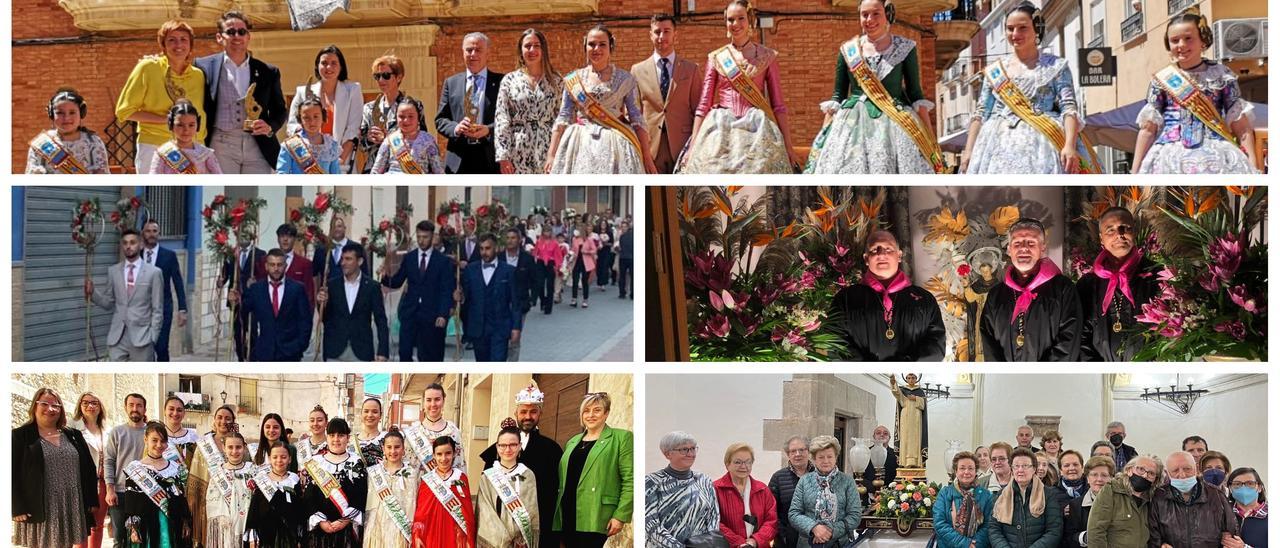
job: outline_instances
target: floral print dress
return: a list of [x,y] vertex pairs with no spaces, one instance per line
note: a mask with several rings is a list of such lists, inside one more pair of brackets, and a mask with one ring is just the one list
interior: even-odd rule
[[495,135],[496,161],[511,161],[517,174],[542,174],[557,112],[562,97],[563,85],[558,77],[545,75],[535,83],[531,83],[528,75],[522,69],[505,75],[501,82],[496,106]]

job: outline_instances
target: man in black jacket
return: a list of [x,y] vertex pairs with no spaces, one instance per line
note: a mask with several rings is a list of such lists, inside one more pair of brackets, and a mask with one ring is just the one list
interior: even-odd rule
[[[206,84],[204,106],[208,128],[205,144],[214,149],[222,173],[272,173],[280,150],[275,134],[287,121],[288,113],[281,87],[280,69],[249,55],[251,24],[244,12],[228,11],[218,19],[217,42],[224,48],[223,52],[196,59],[193,63],[204,72]],[[256,120],[251,120],[246,116],[245,101],[251,94],[253,102],[261,109]]]
[[[323,314],[324,357],[326,361],[387,361],[389,354],[389,331],[380,284],[364,274],[364,248],[357,243],[349,242],[341,249],[341,277],[331,277],[316,295]],[[377,344],[376,355],[374,345],[374,328],[376,328]]]
[[627,298],[634,299],[634,288],[629,293],[627,285],[629,275],[633,277],[634,252],[633,237],[629,221],[624,220],[620,224],[620,233],[617,239],[617,245],[619,257],[618,275],[619,299]]
[[990,290],[979,323],[985,361],[1058,362],[1079,361],[1082,329],[1082,306],[1075,286],[1051,259],[1044,256],[1046,251],[1045,227],[1038,219],[1022,218],[1015,222],[1008,231],[1007,251],[1010,265],[1001,283]]
[[789,464],[774,473],[767,484],[775,499],[778,519],[779,532],[774,546],[789,548],[796,548],[800,533],[789,524],[788,514],[797,483],[802,476],[817,469],[810,459],[808,439],[800,436],[793,436],[785,442],[784,451]]
[[437,132],[447,138],[446,172],[450,174],[461,173],[497,174],[500,170],[496,161],[493,133],[498,95],[503,74],[491,71],[487,68],[490,40],[486,35],[476,32],[464,36],[462,47],[466,69],[447,78],[442,87],[438,110],[435,120]]

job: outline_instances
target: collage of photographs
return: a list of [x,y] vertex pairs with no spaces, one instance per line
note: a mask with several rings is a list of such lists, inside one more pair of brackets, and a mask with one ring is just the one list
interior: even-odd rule
[[[8,378],[0,390],[11,432],[0,544],[45,548],[1267,548],[1272,384],[1269,380],[1269,0],[114,0],[12,0],[8,26],[10,172],[0,205],[11,217],[9,292]],[[305,184],[273,174],[322,175]]]

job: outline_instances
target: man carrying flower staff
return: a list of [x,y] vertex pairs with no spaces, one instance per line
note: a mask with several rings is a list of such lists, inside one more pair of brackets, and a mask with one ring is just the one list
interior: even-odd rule
[[408,287],[400,300],[397,313],[400,321],[400,362],[412,362],[415,349],[419,361],[443,362],[446,331],[449,318],[453,310],[453,293],[456,286],[455,267],[451,258],[433,249],[432,242],[436,228],[432,222],[423,220],[417,224],[415,234],[417,247],[406,254],[395,273],[389,275],[387,264],[383,263],[378,271],[385,291],[399,289],[408,281]]

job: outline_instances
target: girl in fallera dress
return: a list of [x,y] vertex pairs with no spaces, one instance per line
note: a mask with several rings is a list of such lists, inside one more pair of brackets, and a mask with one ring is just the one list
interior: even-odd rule
[[820,106],[828,118],[814,141],[806,169],[806,173],[852,174],[936,173],[944,168],[940,149],[929,121],[934,104],[926,98],[922,90],[917,45],[914,41],[891,33],[891,26],[896,20],[896,5],[888,0],[862,0],[859,7],[862,34],[841,45],[837,54],[835,88],[831,99]]
[[327,427],[327,453],[313,457],[304,467],[311,480],[305,490],[307,545],[313,548],[355,548],[362,545],[361,531],[363,524],[367,490],[367,470],[360,458],[347,449],[351,439],[351,429],[343,418],[332,418]]
[[369,475],[364,538],[364,548],[403,548],[408,546],[412,528],[412,522],[420,484],[420,474],[418,468],[405,461],[406,448],[404,436],[399,430],[391,429],[382,438],[384,460],[379,464],[369,467]]
[[294,465],[305,481],[305,474],[302,474],[302,464],[309,460],[314,456],[325,453],[326,439],[326,432],[328,421],[327,413],[322,406],[317,405],[309,412],[308,419],[309,433],[301,435],[295,447],[298,459],[298,463]]
[[219,468],[211,471],[210,483],[205,496],[206,507],[207,531],[203,546],[207,548],[241,548],[243,540],[243,535],[253,493],[247,484],[256,471],[252,463],[245,460],[247,449],[245,441],[241,434],[234,432],[224,437],[224,453],[227,459]]
[[205,500],[209,485],[211,468],[221,465],[225,460],[223,449],[226,436],[233,432],[236,424],[236,416],[233,406],[224,405],[214,410],[213,421],[213,430],[197,440],[197,446],[189,468],[186,493],[193,524],[193,538],[202,539],[206,538],[207,521]]
[[389,133],[378,150],[371,173],[378,174],[391,173],[414,174],[444,174],[444,164],[441,158],[435,138],[428,132],[425,123],[422,103],[413,97],[406,96],[396,106],[397,129]]
[[519,39],[518,69],[505,75],[500,85],[496,108],[495,129],[495,146],[496,158],[503,174],[524,174],[543,173],[553,125],[562,100],[563,78],[552,66],[547,40],[543,33],[534,29],[526,29]]
[[423,472],[413,519],[411,548],[475,548],[476,528],[474,509],[470,494],[469,482],[465,473],[453,465],[456,446],[451,437],[443,436],[432,442],[432,466]]
[[168,446],[177,451],[185,466],[191,466],[196,450],[196,444],[200,437],[195,429],[182,426],[186,413],[185,402],[176,396],[171,396],[166,399],[164,406],[164,423],[166,427],[168,442]]
[[340,156],[341,148],[335,139],[322,130],[328,115],[320,100],[314,97],[303,100],[297,111],[297,121],[301,127],[299,133],[285,140],[277,157],[276,174],[337,174],[341,172]]
[[678,169],[682,173],[789,174],[803,164],[804,159],[795,153],[789,130],[788,111],[782,95],[778,53],[753,40],[756,17],[755,9],[748,0],[732,0],[724,10],[724,19],[730,43],[710,53],[707,59],[700,103],[697,107],[691,137]]
[[124,471],[127,476],[126,489],[120,501],[126,520],[121,524],[113,524],[114,527],[127,527],[131,546],[146,548],[176,548],[192,546],[192,521],[188,508],[186,492],[183,487],[187,478],[187,470],[181,463],[166,458],[167,436],[164,424],[153,422],[148,424],[144,433],[144,446],[142,458],[129,464]]
[[642,144],[649,141],[641,111],[637,101],[637,83],[632,75],[612,63],[611,56],[615,48],[615,41],[610,29],[598,24],[589,31],[583,41],[589,65],[565,75],[562,102],[552,133],[544,170],[548,173],[634,174],[657,173],[650,155],[642,153]]
[[1255,117],[1252,105],[1242,97],[1236,75],[1226,65],[1203,58],[1203,52],[1213,45],[1214,37],[1208,20],[1194,7],[1171,19],[1167,27],[1164,44],[1170,55],[1171,64],[1153,75],[1145,105],[1138,116],[1137,123],[1140,129],[1133,162],[1133,173],[1178,174],[1222,173],[1255,174],[1257,162],[1253,124]]
[[87,103],[75,90],[64,88],[58,90],[50,100],[47,109],[48,116],[53,125],[52,129],[43,131],[30,142],[25,173],[30,174],[89,174],[109,174],[108,155],[104,142],[92,131],[83,126],[83,119],[87,112]]
[[201,113],[195,105],[186,99],[179,99],[168,112],[167,124],[173,138],[159,146],[152,161],[149,173],[154,174],[222,174],[213,150],[196,141],[202,122]]
[[[443,387],[437,383],[432,383],[425,388],[423,405],[426,415],[425,419],[419,422],[417,426],[421,429],[431,444],[439,437],[450,437],[454,443],[453,467],[462,470],[466,470],[461,432],[457,425],[443,416],[444,406],[446,395]],[[415,455],[422,468],[430,468],[432,455]]]
[[258,468],[250,484],[253,492],[245,527],[245,541],[249,548],[297,548],[304,538],[302,534],[306,523],[306,518],[303,497],[303,491],[298,474],[289,470],[294,466],[289,449],[282,441],[275,441],[270,445],[267,460],[269,465]]
[[1005,36],[1014,51],[1002,59],[993,59],[984,71],[977,111],[970,122],[966,146],[961,158],[960,171],[972,174],[1009,173],[1046,174],[1100,172],[1096,155],[1081,134],[1083,119],[1079,112],[1072,73],[1067,60],[1040,51],[1038,45],[1045,31],[1039,8],[1025,1],[1006,13],[1004,20]]
[[251,460],[255,466],[268,466],[269,449],[277,441],[285,442],[286,447],[290,453],[290,464],[289,471],[297,472],[297,459],[295,446],[290,445],[283,439],[285,431],[283,419],[278,413],[268,413],[263,418],[260,427],[259,442],[253,443],[248,446],[247,460]]
[[382,442],[383,436],[387,433],[379,429],[382,417],[382,405],[379,399],[370,397],[365,399],[360,409],[361,421],[360,428],[353,435],[350,441],[351,448],[363,462],[366,468],[380,462],[383,458]]

